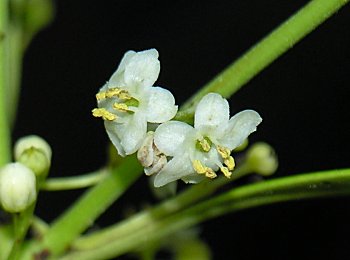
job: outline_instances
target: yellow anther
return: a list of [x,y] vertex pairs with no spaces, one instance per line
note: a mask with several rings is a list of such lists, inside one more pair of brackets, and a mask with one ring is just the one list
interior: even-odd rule
[[211,168],[207,167],[206,168],[205,176],[212,179],[216,177],[217,177],[217,175]]
[[229,158],[224,159],[224,163],[228,168],[231,172],[233,170],[235,166],[235,162],[233,157],[231,156],[227,157]]
[[230,149],[222,146],[220,146],[218,144],[217,149],[218,153],[220,154],[223,159],[225,159],[229,157],[231,153]]
[[130,111],[128,106],[124,103],[114,103],[113,106],[113,108],[119,111],[124,112],[128,112]]
[[202,165],[200,161],[198,160],[194,160],[192,163],[194,169],[198,174],[202,174],[206,173],[206,167]]
[[123,89],[117,88],[112,88],[107,90],[105,95],[106,97],[107,98],[118,97],[118,98],[123,100],[127,100],[131,99],[131,97],[128,92],[128,91]]
[[203,138],[204,139],[199,140],[199,143],[201,147],[203,150],[203,151],[208,152],[209,152],[209,151],[211,148],[211,146],[207,139]]
[[104,108],[96,108],[92,110],[92,113],[94,117],[101,117],[103,120],[112,121],[118,118],[117,117],[115,114],[114,114],[108,111]]
[[96,100],[98,101],[102,100],[106,98],[106,92],[103,91],[96,94]]
[[193,167],[198,174],[205,174],[206,177],[211,178],[215,178],[217,176],[215,172],[210,168],[203,165],[202,164],[199,160],[195,160],[192,162],[193,166]]
[[227,167],[220,167],[221,172],[226,176],[224,177],[230,178],[232,174],[232,171],[231,173]]

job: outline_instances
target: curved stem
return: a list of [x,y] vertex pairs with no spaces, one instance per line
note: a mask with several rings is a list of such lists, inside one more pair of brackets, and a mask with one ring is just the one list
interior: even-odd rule
[[170,234],[177,231],[200,223],[204,221],[227,213],[269,204],[297,199],[299,200],[304,199],[345,195],[350,194],[350,169],[344,169],[312,173],[280,178],[235,188],[223,194],[171,215],[162,219],[154,219],[149,221],[136,231],[128,234],[121,238],[111,241],[107,244],[92,249],[79,252],[73,252],[62,258],[62,260],[77,259],[93,259],[97,257],[107,258],[118,256],[136,249],[144,244],[161,239]]
[[106,177],[109,172],[108,170],[104,169],[98,171],[81,175],[71,177],[57,178],[50,178],[48,179],[42,184],[41,189],[47,191],[53,191],[66,190],[77,189],[86,188],[90,186],[92,186],[98,183]]
[[45,252],[54,257],[63,252],[70,244],[76,238],[93,223],[94,220],[102,213],[118,198],[124,193],[127,188],[142,174],[142,169],[135,157],[131,156],[126,158],[120,165],[111,171],[109,175],[102,180],[95,186],[90,189],[78,199],[75,203],[53,222],[51,226],[44,235],[42,241],[32,244],[30,248],[27,249],[24,255],[28,254]]
[[210,92],[216,92],[227,98],[240,89],[245,84],[272,62],[293,46],[348,2],[350,0],[315,0],[311,1],[254,46],[251,48],[236,61],[230,65],[196,93],[183,105],[181,110],[174,119],[188,121],[193,120],[193,113],[196,105],[203,96]]
[[241,167],[236,169],[230,179],[227,179],[223,177],[217,179],[213,181],[204,181],[187,189],[175,197],[170,199],[151,209],[141,212],[126,220],[99,231],[97,231],[92,234],[84,236],[75,241],[72,247],[75,250],[85,250],[94,247],[98,247],[104,245],[110,241],[118,239],[128,235],[133,232],[138,231],[138,229],[142,228],[150,222],[156,221],[186,208],[190,205],[192,205],[215,193],[219,188],[244,176],[252,172],[246,165],[242,165]]

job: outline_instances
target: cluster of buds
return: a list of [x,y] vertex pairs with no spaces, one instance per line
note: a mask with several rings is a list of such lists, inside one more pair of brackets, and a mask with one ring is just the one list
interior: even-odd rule
[[52,152],[50,147],[46,141],[39,137],[33,135],[31,136],[23,137],[16,142],[14,150],[14,154],[15,162],[7,164],[0,169],[0,203],[4,210],[13,213],[17,213],[23,211],[33,204],[36,199],[38,183],[46,177],[50,166]]

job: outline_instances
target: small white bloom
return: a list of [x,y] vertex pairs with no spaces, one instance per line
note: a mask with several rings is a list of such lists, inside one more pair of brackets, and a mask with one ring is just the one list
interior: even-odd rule
[[13,212],[20,212],[24,210],[33,203],[36,198],[36,180],[35,175],[32,170],[20,163],[10,163],[3,167],[0,171],[0,200],[3,207],[6,211]]
[[147,122],[152,123],[162,123],[167,121],[174,117],[177,111],[177,107],[173,95],[167,90],[160,87],[152,87],[158,77],[160,70],[160,64],[158,58],[158,52],[154,49],[138,52],[130,51],[126,52],[118,68],[107,83],[100,89],[96,96],[99,106],[92,111],[94,116],[103,118],[109,138],[117,149],[119,154],[123,156],[134,153],[139,149],[146,135],[147,129]]
[[226,99],[222,98],[219,94],[210,93],[203,97],[196,108],[194,122],[194,127],[182,122],[176,121],[170,121],[160,125],[156,130],[154,136],[154,142],[157,148],[167,156],[173,158],[160,170],[155,179],[154,186],[159,187],[171,182],[180,179],[188,183],[197,183],[206,177],[213,178],[217,176],[215,172],[219,169],[225,176],[229,178],[235,165],[234,159],[231,155],[231,151],[240,145],[247,138],[249,134],[255,131],[257,126],[262,120],[258,113],[252,110],[245,110],[237,114],[230,119],[229,116],[229,105]]

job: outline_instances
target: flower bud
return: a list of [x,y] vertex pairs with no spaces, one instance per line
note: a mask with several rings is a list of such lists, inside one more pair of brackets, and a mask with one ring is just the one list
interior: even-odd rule
[[246,156],[246,161],[249,166],[251,169],[253,171],[264,176],[268,176],[273,174],[277,170],[278,164],[278,160],[276,155],[272,147],[266,143],[257,143],[252,146],[247,152]]
[[20,163],[9,163],[0,169],[0,201],[2,206],[6,211],[15,213],[16,212],[20,212],[24,210],[28,207],[35,201],[36,197],[36,180],[35,175],[32,170]]
[[40,137],[35,135],[23,137],[16,142],[14,149],[15,160],[23,164],[29,168],[38,176],[45,176],[47,173],[51,163],[51,159],[52,153],[51,149],[49,145],[45,140]]

